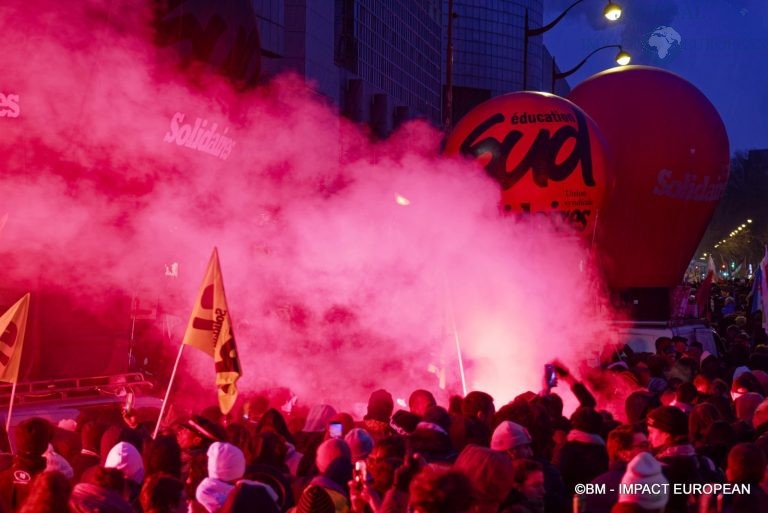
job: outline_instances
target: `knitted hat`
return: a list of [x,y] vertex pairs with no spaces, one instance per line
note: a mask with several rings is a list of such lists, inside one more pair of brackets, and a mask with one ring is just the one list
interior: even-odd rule
[[356,461],[366,459],[372,450],[374,443],[373,439],[368,432],[360,428],[354,428],[343,438],[350,448],[352,461]]
[[118,442],[109,452],[104,463],[105,468],[115,468],[122,471],[126,478],[138,483],[142,483],[144,476],[144,471],[142,458],[136,447],[129,443],[125,442]]
[[208,473],[209,477],[223,481],[234,481],[243,477],[246,465],[244,454],[239,448],[231,444],[224,442],[214,442],[209,448],[207,452],[208,460]]
[[647,419],[647,423],[648,427],[652,427],[669,434],[674,437],[681,436],[687,436],[688,432],[688,422],[687,415],[679,409],[672,406],[661,406],[649,412]]
[[296,513],[335,513],[335,508],[334,504],[328,493],[321,486],[311,485],[305,489],[300,498],[296,507]]
[[391,394],[382,388],[373,392],[370,397],[368,402],[366,419],[373,419],[388,422],[392,413],[394,406],[394,402]]
[[34,417],[23,421],[15,428],[15,437],[17,452],[21,454],[28,455],[40,456],[46,451],[53,436],[53,428],[48,420],[38,417]]
[[496,428],[493,433],[490,446],[492,450],[501,451],[505,451],[522,445],[529,444],[533,441],[526,427],[511,421],[502,421]]
[[[670,498],[665,491],[669,482],[662,473],[661,464],[650,454],[642,451],[631,460],[621,481],[621,485],[647,485],[652,487],[648,490],[640,490],[635,494],[619,494],[618,502],[633,503],[645,509],[663,509]],[[662,485],[655,487],[652,485]]]
[[331,438],[331,439],[326,440],[318,447],[315,460],[318,471],[322,474],[326,471],[333,461],[340,458],[344,458],[349,461],[351,461],[351,457],[350,448],[344,440]]

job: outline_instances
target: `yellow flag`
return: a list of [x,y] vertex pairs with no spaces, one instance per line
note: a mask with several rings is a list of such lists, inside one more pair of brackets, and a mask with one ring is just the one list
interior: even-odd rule
[[231,319],[225,295],[223,280],[216,247],[214,249],[183,339],[183,343],[195,347],[213,357],[216,375],[216,382],[220,409],[226,415],[233,407],[237,397],[236,382],[241,375],[241,367],[236,348]]
[[0,381],[13,383],[17,382],[23,344],[28,313],[30,294],[27,293],[0,317]]

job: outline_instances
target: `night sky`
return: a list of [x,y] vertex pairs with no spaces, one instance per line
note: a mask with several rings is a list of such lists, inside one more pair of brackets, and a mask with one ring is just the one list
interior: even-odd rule
[[[768,148],[768,0],[615,0],[623,9],[622,19],[611,24],[601,16],[606,2],[602,0],[586,0],[575,8],[555,27],[544,35],[544,41],[562,71],[569,70],[594,49],[607,44],[620,44],[633,56],[632,64],[657,66],[679,74],[698,87],[714,104],[724,121],[730,140],[731,152]],[[606,49],[596,54],[577,72],[567,79],[571,87],[592,75],[615,65],[616,49]],[[667,54],[662,59],[657,49],[647,43],[658,27],[667,27],[679,35],[680,44],[672,42]],[[544,22],[548,23],[570,4],[572,0],[545,0]]]

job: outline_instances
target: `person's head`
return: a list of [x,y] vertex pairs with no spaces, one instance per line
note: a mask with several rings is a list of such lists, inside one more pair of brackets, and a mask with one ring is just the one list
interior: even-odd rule
[[22,421],[15,429],[16,449],[18,454],[28,457],[39,457],[46,451],[53,436],[53,427],[48,420],[38,417],[34,417]]
[[243,477],[246,466],[245,457],[242,451],[237,447],[231,444],[224,442],[213,442],[207,451],[208,461],[208,476],[211,478],[232,483]]
[[[640,507],[645,512],[655,512],[662,513],[669,499],[668,488],[668,481],[663,474],[661,465],[649,452],[640,452],[628,463],[626,471],[620,483],[625,486],[620,490],[626,493],[619,493],[618,502],[634,504]],[[645,493],[641,490],[637,493],[627,493],[625,492],[639,486],[643,488],[647,487],[651,493]]]
[[672,339],[668,337],[658,337],[655,343],[656,351],[656,355],[662,358],[665,363],[668,367],[674,364],[676,357],[676,351]]
[[701,342],[695,341],[690,343],[687,350],[686,355],[694,360],[694,361],[699,362],[703,351],[703,347]]
[[578,430],[587,433],[599,435],[602,431],[603,421],[602,415],[590,407],[582,406],[575,410],[570,419],[571,421],[572,429]]
[[757,486],[763,478],[766,468],[766,456],[758,445],[751,443],[738,443],[728,452],[726,475],[728,482],[750,484]]
[[70,513],[67,505],[72,489],[71,483],[62,473],[55,471],[47,471],[39,474],[34,478],[30,486],[30,492],[18,513]]
[[532,439],[527,429],[521,425],[511,421],[502,421],[496,428],[493,433],[491,440],[491,449],[497,451],[503,452],[509,456],[512,460],[530,458],[534,455],[531,445]]
[[80,428],[81,448],[89,450],[98,453],[100,446],[100,442],[104,429],[96,421],[85,421]]
[[180,479],[182,466],[181,457],[181,449],[175,437],[167,435],[158,435],[155,439],[145,442],[143,450],[143,462],[146,475],[150,475],[160,472],[166,473],[174,476]]
[[628,462],[640,452],[647,451],[649,447],[647,436],[635,425],[620,425],[609,432],[606,443],[609,457],[611,461],[615,461]]
[[408,402],[409,411],[423,418],[428,408],[438,405],[432,393],[427,390],[421,389],[417,389],[410,394]]
[[685,337],[677,335],[672,337],[673,347],[678,354],[682,354],[686,352],[688,348],[688,339]]
[[226,441],[226,433],[221,427],[205,417],[197,415],[193,415],[190,419],[179,425],[176,434],[177,441],[182,450],[187,450],[198,447],[207,448],[214,442]]
[[144,513],[182,513],[186,510],[184,496],[184,484],[176,477],[161,472],[149,475],[142,486],[139,499],[142,509]]
[[257,423],[256,428],[256,432],[265,432],[269,431],[274,432],[282,436],[288,443],[293,443],[293,437],[289,430],[285,419],[281,413],[275,409],[271,408],[263,413]]
[[399,436],[389,436],[376,442],[367,459],[367,469],[373,480],[373,487],[382,494],[392,486],[395,470],[403,463],[406,451],[404,440]]
[[382,388],[372,393],[369,398],[367,409],[366,419],[376,420],[389,423],[394,407],[394,402],[391,394]]
[[368,457],[372,450],[374,445],[374,441],[370,434],[366,430],[359,428],[353,428],[344,438],[345,441],[350,448],[352,461],[364,460]]
[[267,432],[258,433],[253,437],[250,445],[251,453],[251,461],[248,461],[248,454],[245,453],[247,463],[265,464],[277,468],[283,468],[286,457],[288,453],[288,448],[284,439],[277,433],[266,431]]
[[320,474],[325,474],[326,472],[336,460],[342,460],[351,466],[351,452],[349,447],[343,439],[338,439],[332,438],[324,441],[317,449],[315,463]]
[[144,476],[144,470],[142,458],[138,450],[134,445],[127,442],[119,442],[108,452],[104,466],[107,468],[115,468],[122,471],[128,479],[136,483],[142,483]]
[[662,406],[650,411],[647,418],[648,434],[648,439],[652,448],[656,449],[688,440],[688,417],[679,409],[672,406]]
[[452,468],[465,474],[471,482],[475,497],[477,502],[489,508],[493,506],[497,508],[511,490],[513,482],[512,461],[504,454],[485,447],[470,444],[465,447],[459,455]]
[[763,401],[763,396],[753,392],[748,392],[737,398],[734,402],[734,409],[737,420],[742,421],[751,426],[752,426],[754,414],[757,408]]
[[760,383],[751,371],[748,370],[741,372],[736,375],[733,380],[731,390],[731,396],[734,401],[743,395],[750,392],[756,393],[762,395],[765,393]]
[[410,486],[410,505],[415,513],[467,513],[474,504],[473,489],[469,478],[461,472],[454,471],[442,472],[434,470],[425,469],[414,478]]
[[625,400],[625,412],[628,423],[633,424],[639,423],[645,420],[648,412],[662,404],[656,395],[644,390],[639,390],[631,393]]
[[[236,485],[228,494],[224,503],[218,511],[218,513],[250,513],[254,512],[263,513],[279,513],[280,509],[268,490],[266,485],[259,482],[249,481],[240,481]],[[333,503],[328,494],[324,492],[328,501],[323,504],[301,504],[301,506],[296,508],[296,513],[323,512],[325,511],[334,512]]]
[[513,487],[525,496],[529,501],[536,502],[542,502],[545,493],[543,467],[541,464],[533,460],[527,459],[518,459],[513,462]]
[[699,445],[705,442],[707,434],[713,423],[720,419],[720,414],[716,407],[709,403],[703,403],[695,405],[689,415],[689,441],[695,445]]
[[472,391],[464,399],[462,405],[462,415],[469,417],[475,417],[490,428],[492,425],[495,409],[493,397],[484,392],[478,391]]

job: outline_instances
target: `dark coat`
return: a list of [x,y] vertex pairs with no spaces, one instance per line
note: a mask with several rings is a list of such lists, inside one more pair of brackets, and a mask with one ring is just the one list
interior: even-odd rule
[[560,471],[568,494],[572,496],[576,484],[590,482],[598,476],[608,470],[609,459],[605,445],[572,441],[566,441],[556,452],[553,458],[553,462]]

